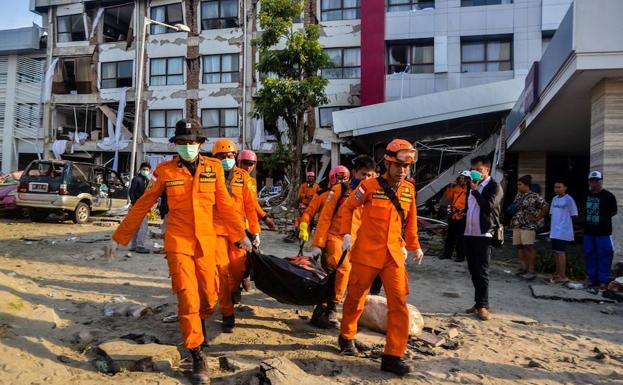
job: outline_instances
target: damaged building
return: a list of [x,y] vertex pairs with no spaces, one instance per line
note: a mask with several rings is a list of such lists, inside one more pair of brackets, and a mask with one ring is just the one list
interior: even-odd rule
[[[254,69],[258,54],[252,44],[258,29],[258,2],[254,0],[75,0],[32,0],[31,10],[42,15],[44,27],[49,36],[45,52],[46,72],[51,80],[44,91],[43,118],[42,124],[47,134],[46,151],[58,158],[75,159],[111,165],[117,152],[118,169],[128,173],[137,106],[139,110],[138,159],[147,159],[154,165],[175,153],[167,139],[173,134],[175,122],[183,117],[194,117],[203,124],[208,141],[203,149],[209,150],[215,139],[221,137],[233,138],[241,147],[252,148],[259,153],[272,153],[277,141],[264,130],[261,118],[252,116],[254,98],[260,77]],[[322,42],[335,65],[322,72],[330,81],[326,91],[331,103],[308,114],[308,123],[316,126],[315,137],[304,149],[311,167],[319,171],[339,161],[339,143],[332,130],[332,112],[359,105],[360,56],[358,6],[350,6],[339,12],[327,0],[309,1],[304,12],[293,27],[302,28],[304,20],[322,23]],[[136,93],[142,28],[145,18],[174,26],[180,24],[189,27],[190,33],[151,23],[147,29],[143,78],[143,102],[137,102]]]

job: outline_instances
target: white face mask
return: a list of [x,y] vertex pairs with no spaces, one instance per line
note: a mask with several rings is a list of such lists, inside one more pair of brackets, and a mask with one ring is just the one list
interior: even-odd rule
[[235,165],[235,159],[226,158],[221,161],[223,167],[225,171],[228,171],[232,169]]
[[176,146],[176,150],[180,157],[184,160],[189,162],[195,159],[199,154],[199,149],[200,145],[198,144],[189,144],[181,145],[177,144]]

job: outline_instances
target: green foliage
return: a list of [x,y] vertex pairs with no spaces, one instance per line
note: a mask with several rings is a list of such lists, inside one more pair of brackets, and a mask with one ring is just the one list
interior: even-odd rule
[[[577,252],[566,253],[566,276],[573,280],[582,280],[586,277],[585,272],[584,264]],[[556,270],[556,266],[554,257],[554,253],[550,250],[537,251],[536,261],[536,265],[535,267],[537,272],[548,274],[553,274]],[[573,247],[572,250],[567,251],[573,251]]]

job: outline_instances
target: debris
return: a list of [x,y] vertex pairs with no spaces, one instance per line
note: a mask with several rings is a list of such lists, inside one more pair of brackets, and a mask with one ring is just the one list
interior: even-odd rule
[[445,341],[441,346],[442,348],[448,350],[458,350],[460,346],[460,342],[455,340]]
[[451,339],[457,338],[459,335],[459,329],[455,327],[450,327],[452,328],[448,328],[443,334],[444,335],[448,338]]
[[[385,333],[387,329],[387,301],[385,297],[370,295],[366,299],[365,308],[359,321],[359,325],[381,333]],[[414,305],[407,304],[410,321],[409,335],[414,336],[421,334],[424,322],[422,315]]]
[[[140,344],[127,340],[119,339],[103,343],[98,346],[99,350],[104,354],[107,359],[110,369],[106,372],[118,372],[122,370],[135,371],[152,371],[164,367],[173,367],[178,365],[181,359],[180,354],[176,346],[168,345],[163,345],[154,343]],[[165,364],[168,361],[170,365]]]
[[566,287],[569,289],[576,290],[580,290],[585,288],[584,284],[580,282],[573,282],[569,281],[571,282],[567,282]]
[[130,333],[120,337],[122,339],[131,340],[137,343],[138,344],[144,344],[155,343],[159,344],[160,342],[158,338],[154,336],[142,333],[140,334],[132,333]]
[[461,294],[460,293],[452,292],[444,292],[443,291],[442,296],[449,298],[460,298],[461,296]]
[[528,363],[528,367],[533,368],[537,368],[546,370],[551,371],[551,370],[544,362],[538,361],[534,359],[531,359]]
[[308,374],[290,360],[284,357],[277,357],[275,358],[267,359],[260,364],[260,383],[266,385],[290,385],[294,384],[299,385],[316,385],[327,381],[321,377]]
[[616,313],[615,307],[609,306],[604,309],[601,309],[600,312],[604,314],[611,315],[617,314]]
[[543,299],[562,300],[572,302],[614,302],[614,300],[608,299],[595,295],[589,293],[585,291],[567,290],[563,287],[557,286],[535,284],[530,286],[533,297]]
[[253,308],[247,305],[240,305],[236,307],[236,309],[238,312],[245,313],[254,314],[255,312]]
[[135,318],[138,318],[148,313],[153,313],[152,309],[144,305],[129,302],[123,295],[118,297],[114,297],[112,301],[104,306],[104,315],[108,317],[115,316],[131,316]]
[[71,361],[72,360],[68,357],[63,355],[58,355],[60,356],[57,356],[58,361],[64,363],[70,363]]
[[162,322],[165,323],[173,323],[178,321],[178,315],[176,314],[172,314],[174,315],[171,315],[163,317]]
[[416,337],[416,340],[420,341],[432,347],[438,347],[442,345],[446,342],[446,338],[443,336],[439,336],[432,333],[426,332],[422,333]]
[[12,276],[16,276],[16,273],[12,271],[6,274],[6,275],[14,277]]
[[225,371],[234,372],[240,370],[240,366],[235,363],[232,359],[231,357],[226,355],[227,356],[222,356],[218,358],[219,360],[219,367],[220,369]]
[[535,325],[539,323],[539,321],[532,319],[527,318],[523,319],[514,319],[510,321],[517,324],[520,324],[530,326]]
[[83,330],[78,333],[77,337],[79,341],[83,344],[88,344],[94,341],[96,339],[95,338],[91,332],[87,330]]
[[72,236],[67,238],[64,240],[71,242],[77,241],[79,238],[75,236]]

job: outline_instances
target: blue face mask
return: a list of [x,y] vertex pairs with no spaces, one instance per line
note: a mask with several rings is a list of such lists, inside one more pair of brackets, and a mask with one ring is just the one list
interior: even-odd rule
[[354,177],[351,177],[350,182],[350,186],[351,190],[353,190],[359,185],[360,181],[360,180]]
[[230,171],[235,165],[235,159],[226,158],[221,161],[223,167],[225,171]]

